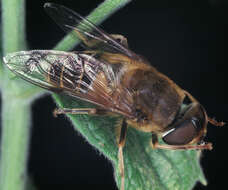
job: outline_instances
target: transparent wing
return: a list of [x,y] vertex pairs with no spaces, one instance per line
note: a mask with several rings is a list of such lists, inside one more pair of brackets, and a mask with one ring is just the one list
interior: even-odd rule
[[[87,54],[81,53],[72,53],[60,51],[46,50],[34,50],[32,51],[25,51],[9,54],[4,58],[4,62],[8,67],[11,70],[16,74],[28,81],[43,88],[56,92],[61,93],[87,101],[100,106],[107,110],[119,113],[126,116],[131,117],[133,112],[132,101],[132,96],[128,89],[122,88],[119,84],[119,80],[110,64],[104,63],[93,57]],[[120,94],[115,94],[115,93],[123,92]],[[112,97],[114,97],[119,97],[116,99]]]
[[140,56],[139,56],[120,43],[111,36],[85,18],[81,16],[77,13],[61,5],[59,5],[51,3],[45,3],[44,7],[46,11],[50,16],[62,29],[68,33],[70,32],[82,41],[85,46],[90,49],[97,49],[105,51],[117,53],[121,53],[131,58],[136,60],[141,59]]

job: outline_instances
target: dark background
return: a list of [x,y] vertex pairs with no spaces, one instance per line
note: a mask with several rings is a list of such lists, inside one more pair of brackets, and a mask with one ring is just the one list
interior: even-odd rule
[[[227,94],[226,90],[227,72],[225,65],[227,58],[225,54],[225,37],[228,12],[226,1],[207,0],[182,2],[165,0],[155,1],[143,1],[138,0],[131,3],[103,23],[101,27],[109,33],[119,33],[127,36],[131,49],[138,53],[143,55],[159,70],[168,76],[198,99],[207,111],[209,116],[222,120],[227,121]],[[29,163],[29,172],[38,188],[43,190],[50,189],[96,189],[117,189],[114,181],[112,165],[83,139],[73,128],[69,121],[65,117],[53,118],[52,113],[55,105],[49,95],[41,98],[33,104],[33,124],[31,140]],[[197,183],[195,190],[217,189],[227,185],[227,178],[225,174],[228,168],[227,143],[228,127],[220,128],[209,125],[207,140],[214,144],[214,150],[204,152],[201,161],[208,183],[207,188]],[[27,0],[27,32],[30,49],[50,49],[65,35],[62,31],[46,14],[43,9],[43,4],[47,1],[37,1]],[[73,9],[81,14],[86,15],[102,1],[98,0],[77,0],[59,1],[52,1],[66,6]]]

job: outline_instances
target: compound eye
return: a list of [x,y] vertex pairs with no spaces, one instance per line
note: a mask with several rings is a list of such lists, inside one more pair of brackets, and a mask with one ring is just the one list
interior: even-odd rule
[[163,141],[168,144],[171,145],[184,145],[189,143],[196,137],[198,132],[197,127],[197,125],[200,123],[197,121],[198,120],[194,118],[190,120],[186,120],[181,123],[174,128],[171,129],[163,135]]

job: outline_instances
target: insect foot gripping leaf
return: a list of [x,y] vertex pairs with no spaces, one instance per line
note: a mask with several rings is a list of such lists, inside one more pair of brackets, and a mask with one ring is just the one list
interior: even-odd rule
[[[201,151],[191,150],[183,151],[151,149],[150,143],[151,139],[151,135],[136,130],[129,127],[127,135],[126,144],[123,150],[125,169],[125,190],[143,190],[147,189],[154,190],[191,190],[198,180],[206,186],[206,182],[199,161]],[[117,119],[111,117],[68,115],[70,118],[76,130],[78,130],[88,141],[91,144],[99,150],[109,159],[114,163],[116,181],[120,186],[120,178],[118,166],[118,160],[116,140],[116,129],[115,127]],[[88,105],[83,102],[76,102],[68,97],[55,94],[54,97],[59,105],[62,107],[88,107]]]

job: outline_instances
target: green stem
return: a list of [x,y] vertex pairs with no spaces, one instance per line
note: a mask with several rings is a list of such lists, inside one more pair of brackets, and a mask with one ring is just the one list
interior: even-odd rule
[[7,53],[13,52],[24,49],[26,48],[25,39],[25,24],[24,20],[25,10],[25,0],[2,0],[2,42],[3,56]]
[[[2,61],[0,60],[0,91],[1,91],[3,80],[3,68]],[[0,54],[0,58],[1,60],[2,58],[2,57]]]
[[[125,5],[131,1],[132,0],[106,0],[93,10],[87,18],[89,20],[95,24],[98,25],[106,19]],[[74,48],[79,42],[79,40],[77,39],[72,39],[72,35],[68,34],[56,45],[54,49],[68,51]]]
[[[5,55],[7,53],[14,52],[20,50],[24,50],[26,49],[25,32],[25,24],[24,20],[25,10],[25,0],[1,0],[1,18],[2,16],[1,23],[1,41],[0,39],[1,45],[1,57]],[[0,66],[0,79],[3,80],[3,74],[6,72],[2,72],[4,68],[1,61]]]
[[[2,61],[1,58],[2,60],[2,56],[1,52],[2,52],[0,48],[0,89],[1,87],[2,78],[3,72],[3,68]],[[1,45],[1,40],[0,43]],[[1,30],[0,32],[1,34]]]
[[1,152],[1,162],[0,169],[1,167],[0,176],[0,189],[5,190],[24,190],[27,175],[26,174],[26,167],[29,139],[30,111],[30,107],[27,103],[20,99],[15,98],[13,93],[10,94],[3,90],[2,97],[2,123],[3,129],[2,127]]
[[[19,98],[21,93],[23,93],[24,89],[20,87],[16,81],[10,80],[10,76],[13,76],[8,70],[4,69],[4,72],[1,73],[1,81],[2,103],[2,119],[1,123],[2,129],[1,146],[0,181],[0,190],[23,190],[25,185],[26,171],[27,152],[28,147],[30,118],[30,108],[27,100]],[[8,53],[26,49],[25,36],[25,24],[24,20],[25,10],[25,0],[1,0],[2,32],[2,54],[3,56]],[[4,67],[1,66],[1,72]]]

